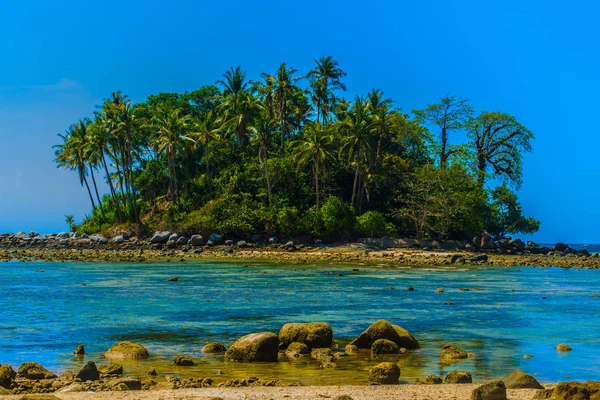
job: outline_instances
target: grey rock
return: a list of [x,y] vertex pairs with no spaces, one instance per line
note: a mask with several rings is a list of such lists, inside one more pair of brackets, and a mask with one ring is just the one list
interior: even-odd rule
[[271,244],[275,244],[279,243],[279,239],[275,236],[271,236],[269,239],[269,243]]
[[211,233],[211,235],[209,235],[208,240],[213,242],[214,243],[218,243],[222,241],[223,239],[223,235],[218,233]]
[[167,231],[157,231],[150,240],[150,243],[156,244],[157,243],[166,243],[169,239],[171,235],[171,233]]
[[180,246],[185,245],[189,243],[189,239],[186,237],[184,236],[182,236],[178,238],[176,242],[176,245]]
[[113,243],[117,244],[121,244],[126,240],[122,237],[124,236],[116,236],[112,239]]
[[201,235],[195,234],[197,235],[192,235],[188,243],[189,244],[193,246],[200,246],[204,244],[204,239]]

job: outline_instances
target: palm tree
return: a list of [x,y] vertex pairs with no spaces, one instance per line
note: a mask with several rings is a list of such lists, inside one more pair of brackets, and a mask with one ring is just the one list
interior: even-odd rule
[[189,116],[180,116],[181,112],[178,108],[171,108],[168,104],[164,103],[158,106],[153,121],[158,133],[153,140],[159,154],[165,153],[167,157],[171,176],[169,180],[169,194],[178,202],[178,193],[177,172],[176,159],[179,151],[187,147],[194,141],[192,137],[187,136],[189,125]]
[[195,121],[192,129],[195,131],[187,135],[194,140],[196,144],[200,143],[204,146],[204,150],[206,174],[209,190],[212,191],[210,175],[210,156],[209,158],[210,143],[214,141],[220,141],[221,137],[219,133],[220,129],[212,111],[210,111],[204,115],[204,117]]
[[73,215],[65,215],[65,223],[68,225],[69,229],[70,232],[74,231],[75,223]]
[[232,67],[224,73],[224,80],[218,80],[216,83],[222,87],[221,102],[219,106],[223,116],[223,119],[230,128],[235,131],[238,139],[244,144],[248,142],[248,126],[254,116],[260,108],[260,103],[257,97],[250,93],[248,89],[249,82],[246,79],[246,72],[239,67],[234,68]]
[[63,139],[63,144],[55,145],[55,161],[58,165],[58,168],[69,169],[67,170],[77,171],[80,181],[81,186],[85,185],[87,189],[92,206],[93,211],[96,207],[92,193],[86,177],[87,172],[86,157],[86,144],[85,131],[82,130],[79,123],[69,127],[65,135],[57,135]]
[[255,124],[249,128],[253,135],[251,141],[252,141],[258,144],[259,154],[258,152],[260,165],[264,168],[264,174],[266,182],[268,195],[269,206],[272,207],[272,200],[271,187],[268,166],[268,145],[273,135],[277,133],[277,126],[275,121],[269,117],[268,113],[263,112],[260,117],[255,119]]
[[284,151],[285,141],[287,137],[289,130],[287,126],[290,112],[293,108],[297,93],[301,90],[296,84],[300,78],[293,75],[298,71],[296,69],[287,67],[286,63],[282,63],[275,75],[270,77],[272,81],[273,89],[273,99],[279,119],[282,152]]
[[374,129],[374,125],[367,106],[367,102],[357,96],[353,104],[348,113],[347,119],[341,123],[339,130],[344,136],[343,145],[340,152],[347,154],[349,164],[354,165],[355,173],[351,203],[352,206],[358,204],[359,211],[362,206],[362,197],[365,186],[365,172],[372,160],[373,138],[372,134]]
[[339,68],[338,61],[334,60],[331,55],[326,57],[322,57],[318,60],[314,60],[316,64],[314,68],[308,73],[307,77],[311,83],[312,95],[317,111],[317,122],[321,116],[323,125],[327,124],[328,116],[332,111],[335,101],[334,90],[346,90],[346,86],[341,82],[341,78],[346,77],[346,72]]
[[290,143],[293,149],[293,155],[297,161],[298,169],[308,164],[311,164],[314,176],[316,200],[316,209],[319,210],[320,204],[320,193],[319,180],[320,172],[325,170],[329,167],[329,162],[333,157],[331,150],[333,142],[333,134],[331,128],[320,123],[310,121],[305,126],[303,138]]
[[396,126],[396,121],[397,111],[392,108],[393,101],[389,98],[384,98],[384,93],[378,89],[374,89],[367,95],[367,106],[371,115],[373,118],[373,124],[374,132],[377,137],[377,149],[376,158],[377,162],[380,162],[383,142],[386,139]]

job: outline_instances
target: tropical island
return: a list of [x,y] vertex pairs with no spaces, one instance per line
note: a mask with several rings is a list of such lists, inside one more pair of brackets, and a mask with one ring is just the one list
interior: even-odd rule
[[[55,149],[57,167],[72,170],[89,196],[92,212],[76,225],[70,216],[67,222],[80,234],[126,232],[148,236],[156,230],[208,236],[215,232],[233,239],[248,239],[254,235],[310,240],[337,241],[360,237],[407,237],[436,240],[469,240],[485,231],[497,239],[513,234],[537,232],[540,222],[524,216],[514,191],[522,184],[522,154],[532,151],[533,134],[512,115],[499,111],[475,111],[466,99],[447,95],[423,109],[406,112],[395,107],[394,102],[378,89],[351,99],[344,98],[346,73],[332,56],[316,59],[312,70],[299,72],[283,62],[275,71],[250,79],[240,67],[228,69],[218,81],[191,92],[151,94],[144,102],[134,103],[117,90],[92,115],[82,118],[66,130]],[[99,180],[107,184],[110,192],[103,195],[99,189]]]

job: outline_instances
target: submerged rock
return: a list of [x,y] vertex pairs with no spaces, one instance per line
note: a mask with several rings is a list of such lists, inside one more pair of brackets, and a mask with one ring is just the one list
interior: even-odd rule
[[75,355],[84,355],[85,353],[84,345],[83,344],[79,344],[76,349],[73,353]]
[[313,348],[311,352],[311,357],[317,360],[324,361],[331,361],[333,358],[333,351],[329,348]]
[[193,366],[196,364],[195,363],[190,357],[186,356],[176,356],[174,359],[174,365],[179,366]]
[[313,322],[311,323],[297,323],[285,324],[281,329],[279,333],[280,346],[284,349],[291,343],[296,342],[307,344],[309,350],[316,348],[332,347],[333,341],[333,333],[329,324],[322,322]]
[[559,352],[568,352],[572,351],[572,348],[568,345],[564,344],[560,344],[555,347],[555,349]]
[[369,382],[381,384],[398,384],[398,379],[399,381],[401,371],[397,364],[392,363],[388,362],[378,364],[369,371],[369,376],[368,378]]
[[253,362],[265,361],[266,362],[273,362],[277,361],[278,356],[279,340],[278,336],[269,332],[262,332],[247,335],[242,337],[232,344],[225,354],[225,360],[228,361]]
[[468,358],[468,354],[466,351],[462,350],[455,346],[449,344],[445,344],[442,348],[440,356],[441,360],[457,360],[464,359]]
[[371,347],[371,353],[375,355],[388,354],[399,354],[399,349],[398,345],[390,340],[386,339],[377,339]]
[[88,361],[86,365],[82,368],[76,376],[76,378],[80,379],[84,382],[89,381],[95,381],[100,379],[100,373],[97,368],[93,361]]
[[419,347],[419,345],[417,341],[410,332],[396,325],[391,324],[385,320],[379,320],[374,323],[349,344],[364,349],[370,349],[374,342],[379,339],[386,339],[392,341],[399,347],[403,347],[407,349],[415,349]]
[[148,358],[149,354],[146,348],[139,344],[131,342],[124,341],[118,343],[113,346],[105,353],[105,357],[111,359],[144,359]]
[[471,400],[507,400],[507,394],[505,385],[503,381],[496,380],[485,384],[478,387],[479,388],[474,389],[471,395]]
[[201,352],[206,354],[215,353],[222,353],[227,351],[226,346],[219,342],[211,342],[204,346],[201,350]]
[[294,358],[300,357],[303,354],[305,354],[309,353],[309,349],[307,345],[303,343],[298,342],[294,342],[290,344],[289,345],[285,351],[285,354],[287,357]]
[[36,380],[39,379],[54,379],[58,377],[39,364],[35,362],[26,362],[21,365],[18,370],[18,376],[23,378]]
[[507,388],[512,389],[545,389],[532,375],[526,374],[518,370],[516,370],[508,376],[504,381]]
[[464,372],[452,371],[447,374],[444,380],[445,383],[452,384],[461,384],[472,383],[472,377],[470,373],[466,372]]

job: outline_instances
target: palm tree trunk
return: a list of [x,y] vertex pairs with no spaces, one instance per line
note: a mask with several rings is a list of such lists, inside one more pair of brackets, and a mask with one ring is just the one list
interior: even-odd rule
[[355,202],[355,196],[357,192],[357,188],[359,173],[358,157],[356,157],[355,164],[356,162],[355,172],[355,176],[353,186],[352,196],[351,201],[351,205],[354,206]]
[[139,230],[141,223],[137,207],[136,196],[136,192],[135,183],[133,177],[133,161],[131,143],[131,136],[129,130],[127,133],[127,140],[128,162],[129,160],[128,167],[129,178],[131,193],[131,202],[134,213],[135,221],[138,226],[138,236],[141,232]]
[[268,164],[267,159],[268,161],[268,156],[266,150],[267,149],[263,149],[265,156],[263,161],[265,170],[265,175],[268,193],[268,196],[269,206],[272,207],[272,199],[271,190],[270,179],[268,171]]
[[90,165],[89,167],[93,183],[97,200],[98,200],[98,204],[101,211],[102,216],[103,220],[105,219],[105,215],[103,210],[102,203],[101,199],[100,199],[96,181],[95,178],[94,172],[92,166]]
[[315,165],[315,181],[316,201],[316,207],[317,211],[319,211],[320,203],[319,182],[318,165]]
[[90,187],[84,174],[82,174],[81,177],[83,182],[84,182],[88,192],[92,206],[92,210],[95,210],[96,207],[94,201],[92,193]]
[[119,223],[123,223],[123,218],[118,200],[115,190],[107,165],[104,152],[103,151],[102,157],[107,181],[108,181],[111,192],[112,199],[117,212],[117,218]]
[[206,141],[205,158],[206,170],[207,180],[209,191],[210,192],[212,192],[211,180],[210,178],[209,159],[209,142],[208,140]]

